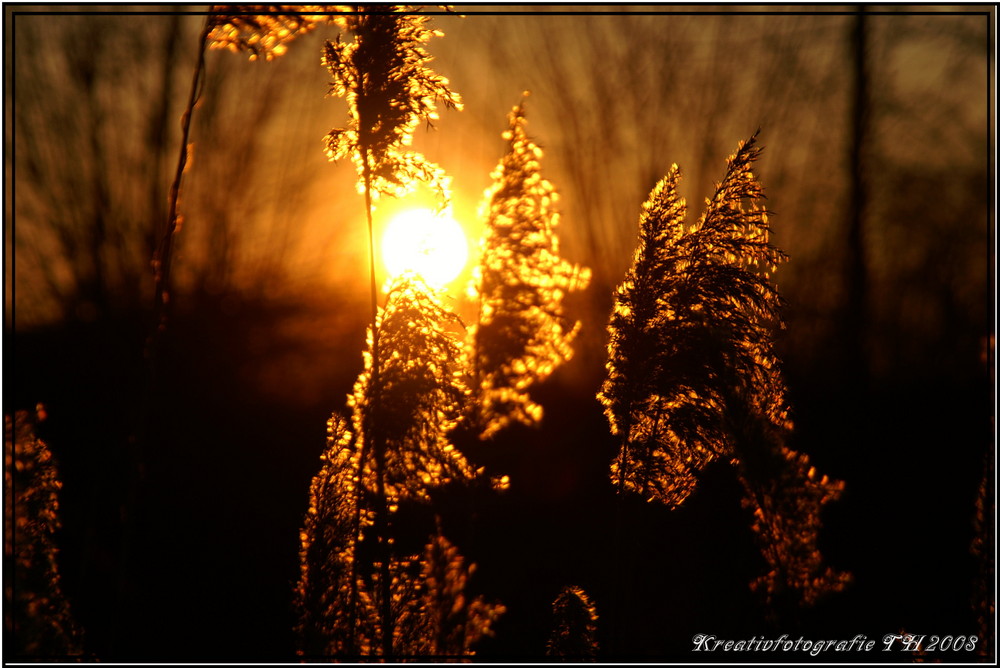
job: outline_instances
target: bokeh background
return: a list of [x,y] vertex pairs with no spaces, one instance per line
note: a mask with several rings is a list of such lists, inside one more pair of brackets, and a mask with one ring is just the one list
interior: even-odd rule
[[[594,271],[590,288],[570,301],[571,316],[583,322],[574,359],[536,392],[547,418],[538,430],[513,429],[468,455],[513,483],[506,495],[469,491],[440,506],[449,535],[479,567],[470,587],[509,608],[479,655],[501,661],[541,655],[551,626],[550,604],[564,584],[582,585],[597,603],[603,645],[616,624],[621,653],[638,660],[688,660],[694,632],[737,638],[786,632],[830,638],[908,633],[981,634],[976,607],[992,586],[992,563],[973,557],[975,502],[994,450],[995,120],[988,84],[995,86],[995,8],[980,6],[581,6],[460,6],[433,21],[446,35],[429,43],[435,67],[466,100],[463,112],[444,111],[434,130],[418,131],[415,147],[453,176],[455,214],[475,244],[478,207],[502,148],[506,114],[528,89],[529,131],[544,149],[543,171],[560,192],[562,253]],[[49,417],[39,429],[58,459],[63,480],[59,563],[65,592],[92,654],[102,659],[275,661],[293,659],[291,592],[297,576],[298,534],[331,412],[340,410],[359,370],[368,310],[365,218],[352,167],[326,161],[321,138],[347,119],[343,99],[330,98],[320,48],[337,30],[321,25],[272,62],[251,62],[242,54],[211,50],[190,137],[194,153],[184,178],[169,319],[151,386],[144,352],[154,319],[150,258],[161,236],[205,6],[6,6],[4,413],[44,403]],[[849,591],[771,626],[747,585],[763,568],[731,469],[712,467],[686,506],[672,513],[638,501],[624,504],[625,574],[612,556],[617,504],[607,471],[616,447],[595,397],[604,373],[611,294],[632,261],[641,202],[674,162],[680,165],[692,223],[724,170],[726,157],[759,127],[765,151],[758,167],[772,213],[773,241],[791,256],[776,278],[788,305],[779,343],[796,430],[790,447],[808,453],[821,473],[846,481],[845,495],[827,510],[820,546],[830,564],[855,575]],[[465,308],[462,278],[451,288],[456,309]],[[376,212],[376,227],[385,225],[395,205],[388,202]]]

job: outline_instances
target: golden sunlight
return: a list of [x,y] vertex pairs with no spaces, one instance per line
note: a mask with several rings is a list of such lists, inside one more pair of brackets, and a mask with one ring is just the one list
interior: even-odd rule
[[390,276],[396,276],[407,271],[415,272],[430,285],[436,287],[443,287],[456,278],[464,267],[468,258],[468,246],[464,230],[448,213],[436,214],[431,209],[408,209],[397,214],[389,223],[383,235],[382,244],[383,262]]

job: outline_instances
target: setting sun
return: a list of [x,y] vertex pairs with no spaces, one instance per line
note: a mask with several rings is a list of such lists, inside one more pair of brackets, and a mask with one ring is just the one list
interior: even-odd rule
[[382,247],[383,262],[390,276],[395,276],[409,270],[419,275],[429,284],[436,287],[443,287],[457,277],[464,267],[468,258],[467,241],[462,227],[448,214],[439,215],[428,209],[410,209],[397,214],[389,223],[384,233]]

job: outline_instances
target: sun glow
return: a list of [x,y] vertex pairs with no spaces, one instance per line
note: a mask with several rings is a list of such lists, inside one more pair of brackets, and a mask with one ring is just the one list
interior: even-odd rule
[[438,215],[429,209],[410,209],[397,214],[389,223],[382,237],[382,258],[387,271],[392,278],[407,271],[413,271],[433,287],[443,287],[456,278],[465,266],[468,258],[468,244],[462,227],[447,213]]

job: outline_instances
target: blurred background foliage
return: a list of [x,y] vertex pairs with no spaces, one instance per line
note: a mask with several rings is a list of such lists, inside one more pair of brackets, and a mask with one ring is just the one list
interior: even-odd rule
[[[501,153],[505,113],[528,88],[529,132],[545,150],[545,175],[561,194],[563,254],[594,271],[590,289],[570,299],[570,317],[583,321],[574,359],[534,394],[548,416],[540,430],[519,429],[468,454],[512,478],[512,490],[500,499],[480,499],[457,541],[508,609],[483,657],[544,652],[550,602],[566,583],[581,584],[600,606],[612,584],[599,575],[610,553],[607,466],[615,449],[594,396],[603,378],[611,294],[632,259],[641,201],[674,162],[685,170],[682,193],[697,210],[738,142],[762,127],[760,167],[776,244],[792,257],[776,278],[788,305],[780,343],[797,430],[790,444],[847,486],[843,500],[828,509],[824,555],[857,578],[854,588],[801,624],[828,624],[849,612],[851,630],[972,633],[972,514],[990,433],[993,304],[989,167],[995,155],[988,133],[989,18],[980,7],[877,6],[861,17],[851,8],[830,6],[743,13],[728,7],[530,7],[476,5],[434,19],[446,36],[432,45],[435,67],[465,99],[464,112],[444,112],[435,132],[418,131],[415,147],[453,176],[455,215],[477,237],[476,209]],[[13,181],[6,216],[5,356],[15,371],[3,399],[6,414],[45,401],[51,417],[38,430],[60,460],[63,477],[62,585],[96,656],[235,659],[290,656],[297,535],[330,412],[341,405],[361,367],[367,283],[364,212],[350,165],[326,162],[321,139],[344,118],[344,102],[330,97],[319,50],[336,29],[322,25],[270,63],[212,50],[192,129],[193,153],[181,193],[182,226],[175,239],[173,310],[153,399],[143,401],[144,344],[153,316],[152,254],[165,226],[168,188],[179,148],[180,118],[196,59],[204,7],[62,7],[58,15],[7,6],[5,169]],[[758,570],[746,520],[732,510],[739,485],[720,468],[681,514],[635,506],[635,527],[655,525],[634,562],[630,642],[638,654],[684,654],[691,632],[745,631],[760,618],[746,584]],[[851,247],[852,173],[862,175],[861,244]],[[851,295],[848,280],[861,266],[863,300]],[[130,459],[136,437],[147,443],[143,461]],[[118,519],[136,512],[132,536]],[[733,554],[749,554],[747,565],[732,565]],[[526,578],[543,586],[509,589]],[[852,154],[860,116],[863,142]],[[137,498],[126,481],[141,475]]]

